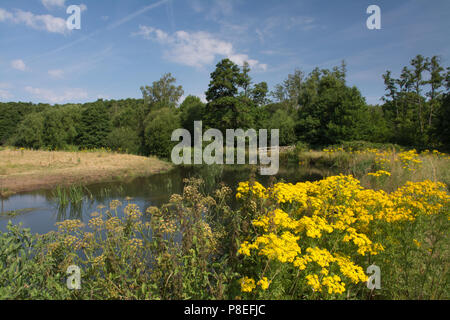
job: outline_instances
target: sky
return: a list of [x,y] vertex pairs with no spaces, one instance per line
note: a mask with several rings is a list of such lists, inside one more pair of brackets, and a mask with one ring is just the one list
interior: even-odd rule
[[[379,104],[384,92],[383,73],[390,69],[396,77],[417,53],[428,57],[439,55],[444,66],[450,66],[450,0],[404,0],[390,1],[340,0],[81,0],[0,0],[0,101],[26,101],[58,104],[71,102],[76,103],[106,99],[141,98],[140,86],[150,85],[165,73],[170,72],[184,89],[184,96],[192,94],[204,99],[211,73],[221,59],[228,58],[241,66],[244,60],[249,62],[253,84],[266,80],[271,90],[297,68],[308,74],[314,68],[332,68],[345,60],[347,64],[347,84],[358,87],[368,103]],[[370,15],[366,11],[369,5],[379,5],[381,12],[381,29],[369,30],[365,23]],[[81,10],[80,29],[69,30],[65,24],[70,15],[66,11],[70,5],[78,5]]]

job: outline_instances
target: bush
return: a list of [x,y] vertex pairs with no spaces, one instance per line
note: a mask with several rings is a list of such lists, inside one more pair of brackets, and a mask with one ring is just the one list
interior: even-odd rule
[[173,131],[181,127],[179,117],[171,108],[164,108],[151,112],[148,116],[145,122],[145,139],[146,153],[155,155],[166,158],[170,157],[172,149],[179,142],[171,142],[171,136]]
[[370,294],[365,285],[367,279],[366,268],[372,264],[379,265],[384,288],[375,294],[384,299],[448,299],[448,285],[445,266],[448,262],[448,233],[450,229],[449,214],[450,198],[443,184],[428,181],[415,183],[411,182],[391,193],[362,188],[358,180],[350,176],[339,175],[327,178],[321,181],[292,184],[278,183],[272,187],[266,188],[256,182],[241,182],[236,197],[242,201],[240,214],[251,214],[253,227],[238,250],[244,259],[240,272],[243,276],[240,281],[244,299],[365,299]]
[[106,139],[106,146],[113,150],[118,151],[122,151],[127,153],[138,154],[140,149],[140,139],[136,131],[131,128],[127,127],[122,127],[120,128],[114,128],[109,134]]

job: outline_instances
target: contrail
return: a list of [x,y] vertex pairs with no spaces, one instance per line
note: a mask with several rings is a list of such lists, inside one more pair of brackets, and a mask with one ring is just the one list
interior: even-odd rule
[[100,29],[80,38],[62,46],[48,52],[47,52],[28,60],[29,61],[34,61],[42,57],[46,56],[62,51],[86,40],[104,31],[109,31],[116,28],[125,23],[142,14],[163,4],[169,0],[162,0],[160,1],[145,7],[127,16],[116,22],[111,24],[104,29]]
[[125,23],[139,15],[147,11],[157,7],[167,2],[169,0],[161,0],[161,1],[145,7],[123,18],[117,22],[112,24],[107,27],[107,30],[111,30]]

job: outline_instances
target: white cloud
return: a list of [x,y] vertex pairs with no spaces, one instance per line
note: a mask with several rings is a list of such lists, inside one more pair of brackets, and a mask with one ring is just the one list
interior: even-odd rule
[[11,67],[17,70],[24,71],[28,70],[27,69],[26,65],[23,60],[19,59],[11,61]]
[[[56,8],[65,8],[69,6],[65,4],[66,0],[41,0],[42,4],[49,10]],[[87,10],[87,6],[84,4],[79,4],[81,11],[82,12]]]
[[54,8],[57,7],[64,7],[65,5],[65,1],[67,0],[41,0],[42,4],[48,9]]
[[49,69],[48,74],[54,78],[59,78],[59,79],[63,78],[64,72],[62,69],[52,69],[54,70],[50,70]]
[[9,21],[18,24],[24,24],[34,29],[39,30],[44,30],[53,33],[59,33],[64,34],[69,31],[66,26],[66,20],[46,14],[47,15],[36,15],[30,12],[19,10],[17,10],[13,13],[0,8],[0,21]]
[[14,18],[12,13],[9,12],[1,8],[0,9],[0,21],[12,20]]
[[139,35],[146,39],[156,41],[167,47],[165,51],[165,57],[169,60],[178,63],[194,67],[201,67],[212,64],[216,60],[216,56],[223,56],[228,58],[237,64],[242,65],[246,60],[253,69],[267,70],[267,64],[262,64],[257,60],[248,58],[248,55],[235,52],[232,43],[215,38],[212,34],[203,31],[193,32],[189,32],[181,30],[171,34],[169,34],[159,29],[147,26],[140,26],[140,31],[131,35]]
[[55,104],[66,102],[71,102],[75,100],[86,99],[88,98],[88,94],[85,90],[77,88],[63,90],[62,92],[55,93],[53,90],[38,88],[28,86],[25,87],[25,91],[42,100],[48,102]]
[[248,55],[246,54],[233,54],[229,56],[229,59],[238,65],[241,66],[243,65],[245,61],[248,63],[251,68],[262,69],[260,70],[266,71],[267,69],[267,64],[263,64],[259,63],[259,61],[254,59],[250,59]]

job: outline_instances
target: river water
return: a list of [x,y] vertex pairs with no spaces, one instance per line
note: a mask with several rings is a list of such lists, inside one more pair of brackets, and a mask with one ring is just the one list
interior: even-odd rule
[[253,174],[258,181],[267,186],[272,180],[289,182],[312,181],[320,179],[326,175],[323,171],[309,168],[302,168],[295,164],[287,164],[280,167],[278,174],[273,177],[259,175],[255,167],[244,165],[179,166],[168,172],[154,175],[148,177],[116,182],[87,185],[84,191],[83,201],[74,207],[68,206],[62,209],[54,195],[55,190],[39,190],[15,195],[1,199],[0,218],[0,231],[5,231],[9,220],[14,224],[22,223],[23,227],[31,229],[32,233],[42,234],[56,229],[55,223],[67,219],[79,219],[86,222],[91,218],[92,212],[97,211],[97,207],[102,205],[108,207],[111,200],[117,199],[122,202],[123,207],[128,203],[136,203],[144,213],[148,206],[159,206],[167,202],[171,194],[177,193],[181,195],[183,188],[183,179],[191,177],[201,178],[205,181],[203,192],[208,193],[214,191],[222,181],[235,191],[239,182],[248,180]]

